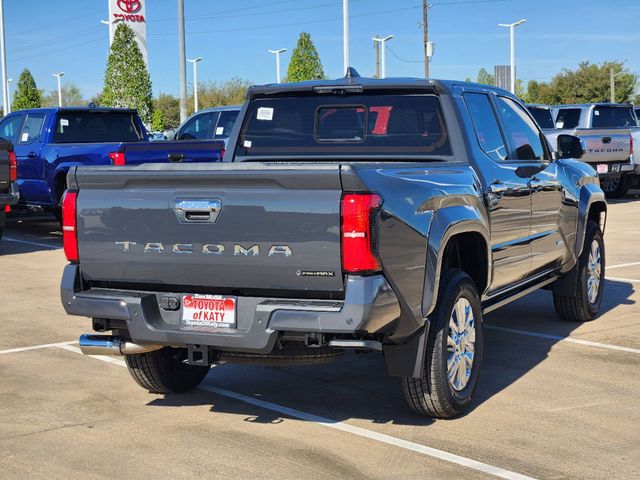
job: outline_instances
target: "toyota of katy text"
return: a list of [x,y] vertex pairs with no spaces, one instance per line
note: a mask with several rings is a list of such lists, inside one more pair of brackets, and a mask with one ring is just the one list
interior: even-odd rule
[[483,353],[483,318],[487,313],[540,288],[551,288],[556,311],[562,319],[583,322],[596,318],[603,297],[605,200],[595,171],[579,159],[584,152],[579,138],[560,134],[555,156],[525,106],[512,94],[490,86],[459,82],[412,79],[364,79],[351,69],[345,79],[250,87],[221,164],[206,164],[71,168],[63,204],[64,248],[69,262],[62,277],[61,296],[66,313],[92,318],[92,332],[79,338],[84,354],[123,355],[133,379],[145,389],[159,393],[183,392],[195,388],[217,361],[283,365],[330,361],[347,350],[382,352],[389,374],[399,378],[408,404],[416,413],[441,418],[453,417],[469,409],[478,383]]

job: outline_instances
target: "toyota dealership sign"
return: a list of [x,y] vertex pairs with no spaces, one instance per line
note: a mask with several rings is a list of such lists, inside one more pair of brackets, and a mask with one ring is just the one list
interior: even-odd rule
[[117,27],[120,23],[127,23],[132,29],[146,63],[148,59],[147,52],[146,5],[146,0],[109,0],[109,13],[111,42]]

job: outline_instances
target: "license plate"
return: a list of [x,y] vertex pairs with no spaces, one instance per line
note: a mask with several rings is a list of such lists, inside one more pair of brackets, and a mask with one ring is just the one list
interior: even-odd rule
[[235,328],[236,324],[236,298],[232,297],[213,295],[183,295],[182,324],[186,326],[203,327],[230,328]]
[[606,164],[598,164],[597,167],[597,172],[600,173],[608,173],[608,165]]

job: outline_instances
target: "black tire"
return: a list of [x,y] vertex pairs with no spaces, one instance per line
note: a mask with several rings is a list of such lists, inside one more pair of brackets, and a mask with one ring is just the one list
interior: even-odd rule
[[[604,291],[605,257],[605,248],[602,234],[598,224],[594,221],[590,220],[588,223],[583,250],[577,264],[574,268],[577,269],[576,278],[575,293],[569,296],[559,294],[554,288],[553,293],[555,310],[560,317],[566,320],[571,321],[583,322],[590,321],[596,318],[600,307]],[[600,265],[599,286],[596,297],[592,302],[589,298],[589,257],[591,250],[591,246],[595,240],[598,244],[600,256]]]
[[[457,269],[449,269],[442,275],[436,307],[430,318],[431,323],[429,332],[424,371],[422,378],[403,377],[401,382],[405,399],[411,408],[418,414],[436,418],[451,418],[464,412],[469,408],[477,383],[483,353],[482,312],[476,285],[466,273]],[[450,382],[447,373],[448,355],[447,344],[450,328],[450,320],[455,306],[460,298],[466,299],[474,316],[475,330],[474,353],[469,376],[465,387],[457,391]]]
[[617,178],[609,179],[601,179],[601,187],[605,194],[609,198],[620,198],[625,197],[631,187],[631,180],[628,175],[624,175]]
[[187,356],[187,350],[167,347],[162,349],[150,352],[124,356],[130,374],[139,385],[150,392],[163,394],[187,392],[197,387],[208,373],[209,367],[189,365],[185,363]]

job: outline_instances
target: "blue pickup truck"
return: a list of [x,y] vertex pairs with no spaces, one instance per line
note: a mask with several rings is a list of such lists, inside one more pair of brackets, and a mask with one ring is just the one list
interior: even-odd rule
[[134,165],[146,163],[193,162],[221,162],[224,152],[224,142],[212,140],[198,140],[150,142],[147,132],[136,110],[84,107],[80,108],[53,108],[16,111],[0,120],[0,137],[13,142],[17,159],[18,181],[21,205],[50,211],[57,215],[62,195],[66,189],[66,174],[71,167],[85,165],[95,166],[104,165]]

